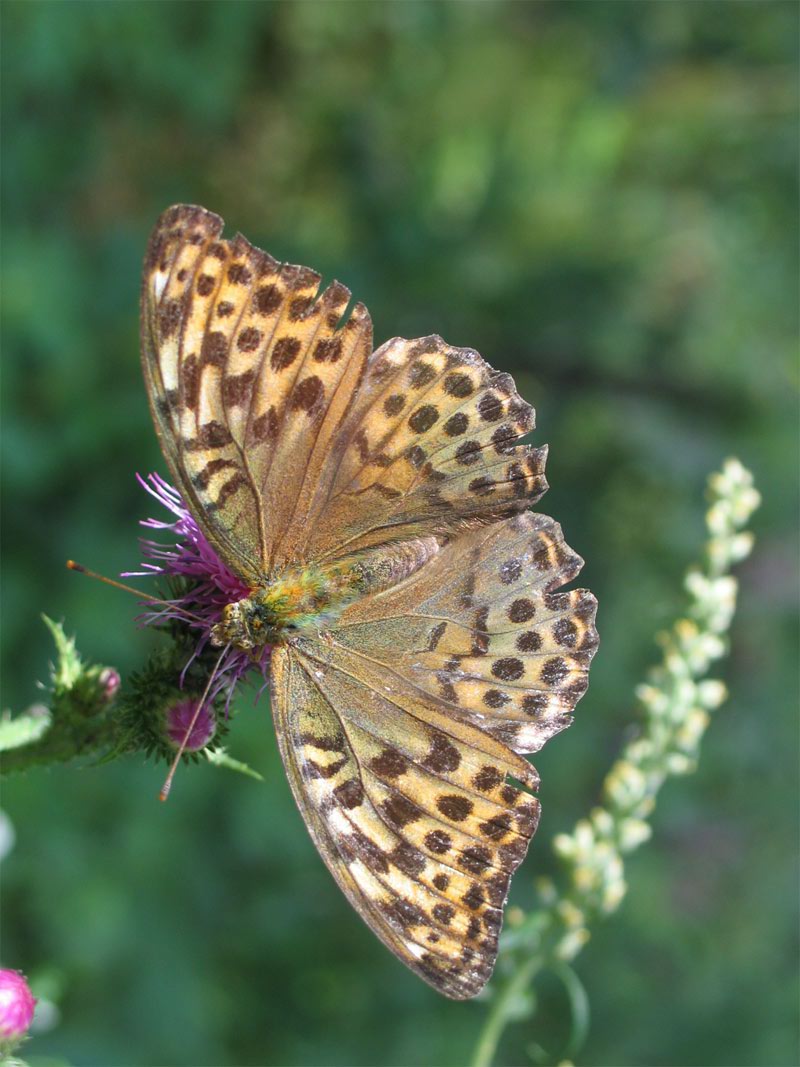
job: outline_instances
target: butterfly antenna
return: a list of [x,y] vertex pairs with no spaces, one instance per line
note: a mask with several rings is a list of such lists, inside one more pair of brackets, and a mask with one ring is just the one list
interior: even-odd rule
[[210,675],[203,694],[198,702],[193,716],[187,728],[182,741],[173,761],[163,786],[159,794],[159,799],[163,802],[167,800],[172,786],[172,782],[178,766],[192,732],[207,698],[213,682],[218,673],[222,661],[230,647],[230,643],[223,649]]
[[206,625],[207,621],[191,613],[169,601],[153,597],[142,591],[113,579],[101,575],[72,560],[67,560],[66,564],[67,568],[76,572],[98,580],[114,587],[133,594],[146,603],[168,607],[171,611],[178,612],[187,619]]

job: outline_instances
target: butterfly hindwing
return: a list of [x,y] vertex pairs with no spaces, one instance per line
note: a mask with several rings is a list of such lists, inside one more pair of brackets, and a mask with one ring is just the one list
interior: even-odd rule
[[400,681],[371,676],[353,651],[310,640],[275,652],[272,671],[273,711],[280,748],[297,803],[324,860],[352,904],[379,937],[409,967],[445,995],[461,1000],[476,994],[491,975],[510,877],[524,856],[538,817],[538,803],[533,796],[505,781],[510,774],[535,787],[536,774],[525,761],[471,725],[450,721],[444,709]]
[[535,789],[535,770],[516,753],[538,750],[548,737],[566,726],[581,694],[596,642],[594,598],[587,591],[557,592],[579,569],[582,561],[564,544],[559,526],[546,517],[524,514],[462,535],[443,547],[438,556],[405,582],[351,605],[323,639],[302,639],[275,660],[274,712],[281,749],[298,803],[329,868],[367,922],[404,962],[442,992],[455,999],[475,995],[491,974],[510,876],[525,854],[538,814],[537,801],[507,781],[509,776]]
[[587,688],[589,666],[597,647],[596,600],[587,590],[558,591],[579,572],[583,561],[565,543],[559,525],[545,515],[525,513],[510,519],[465,532],[446,545],[428,565],[398,587],[356,603],[342,614],[336,638],[342,643],[356,647],[424,692],[444,702],[457,714],[523,753],[538,751],[548,738],[568,725],[575,705]]

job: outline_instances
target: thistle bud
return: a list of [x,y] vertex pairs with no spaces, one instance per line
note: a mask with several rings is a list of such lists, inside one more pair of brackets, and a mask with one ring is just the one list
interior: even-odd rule
[[165,716],[165,730],[167,739],[172,746],[177,749],[185,742],[185,751],[195,752],[205,747],[216,734],[216,721],[213,709],[206,701],[198,712],[198,699],[185,698],[171,704],[167,709]]
[[98,681],[102,696],[107,702],[111,702],[116,695],[119,689],[121,681],[119,673],[113,668],[107,667],[102,670],[99,676]]

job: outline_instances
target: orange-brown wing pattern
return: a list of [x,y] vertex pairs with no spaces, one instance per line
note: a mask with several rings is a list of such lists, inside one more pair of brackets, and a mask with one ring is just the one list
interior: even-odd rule
[[538,782],[533,768],[503,745],[467,723],[453,720],[441,702],[421,695],[399,678],[371,670],[364,657],[325,641],[303,641],[274,653],[272,680],[273,713],[282,756],[298,806],[323,859],[354,907],[379,937],[407,966],[445,995],[459,1000],[476,995],[491,975],[510,877],[523,858],[538,818],[538,803],[532,795],[506,782],[508,774],[534,788]]
[[210,540],[231,568],[253,582],[286,564],[338,557],[388,540],[433,533],[447,535],[471,523],[490,521],[525,509],[545,491],[545,450],[518,443],[533,426],[534,410],[520,398],[509,375],[497,373],[473,350],[451,347],[437,337],[389,341],[370,356],[371,322],[361,303],[342,321],[351,293],[336,281],[319,293],[320,275],[306,268],[279,263],[241,237],[223,240],[221,218],[198,207],[176,206],[163,214],[151,237],[145,261],[142,296],[142,348],[144,371],[157,431],[177,485]]
[[353,400],[371,345],[371,322],[362,304],[342,321],[351,293],[336,281],[319,294],[320,276],[306,268],[280,264],[239,236],[232,240],[221,240],[223,220],[199,207],[179,206],[164,212],[151,237],[145,261],[142,296],[142,353],[145,377],[157,430],[174,478],[208,538],[231,569],[254,582],[281,561],[278,547],[291,529],[302,528],[329,466],[331,442]]

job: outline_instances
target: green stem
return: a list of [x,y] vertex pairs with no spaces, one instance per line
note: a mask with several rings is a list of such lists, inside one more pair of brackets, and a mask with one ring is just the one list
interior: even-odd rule
[[495,998],[477,1043],[474,1056],[471,1062],[471,1067],[491,1067],[499,1041],[513,1014],[513,1007],[516,1000],[525,992],[544,963],[543,958],[537,954],[532,956],[521,964]]

